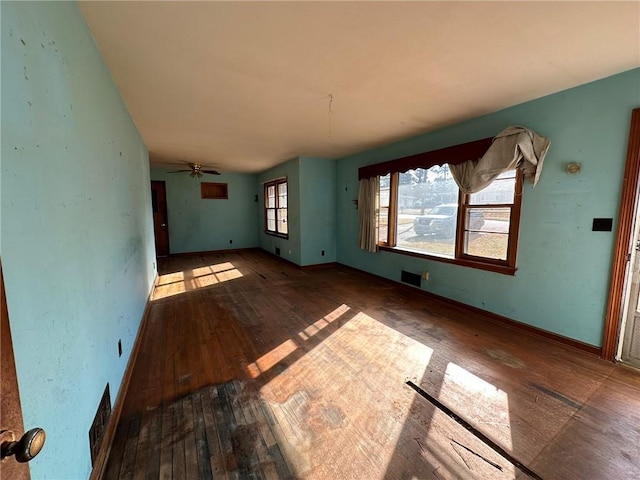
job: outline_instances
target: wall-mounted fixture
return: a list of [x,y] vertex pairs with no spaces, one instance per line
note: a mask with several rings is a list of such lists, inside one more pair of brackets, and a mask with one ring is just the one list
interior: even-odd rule
[[567,174],[579,174],[581,171],[581,163],[573,162],[567,164],[566,169]]
[[225,183],[201,182],[201,199],[228,199],[228,185]]

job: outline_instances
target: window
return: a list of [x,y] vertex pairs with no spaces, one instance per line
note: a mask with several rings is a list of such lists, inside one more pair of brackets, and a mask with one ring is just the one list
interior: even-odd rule
[[472,258],[476,257],[504,261],[508,260],[510,234],[516,207],[515,202],[516,198],[515,191],[517,180],[516,170],[511,170],[500,175],[493,183],[483,190],[474,194],[464,195],[462,205],[464,224],[464,230],[462,234],[462,255]]
[[270,181],[264,184],[265,212],[265,229],[266,233],[288,238],[287,209],[287,178]]
[[450,172],[448,164],[425,169],[417,168],[380,177],[378,220],[378,236],[381,248],[411,255],[423,256],[442,261],[511,274],[515,273],[515,267],[522,184],[522,175],[520,171],[513,170],[503,173],[488,188],[473,194],[461,194]]

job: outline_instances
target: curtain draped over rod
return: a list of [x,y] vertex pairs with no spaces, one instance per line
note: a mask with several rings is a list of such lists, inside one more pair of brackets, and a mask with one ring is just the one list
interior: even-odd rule
[[500,132],[493,140],[492,144],[483,156],[477,160],[471,160],[458,164],[449,166],[452,175],[462,193],[476,193],[487,187],[502,173],[509,170],[520,169],[524,172],[524,176],[532,182],[535,187],[541,173],[543,162],[550,145],[550,140],[525,127],[517,126],[511,126]]
[[360,224],[359,235],[359,245],[361,249],[371,252],[376,252],[378,240],[377,236],[376,221],[378,197],[379,176],[375,176],[370,178],[361,179],[359,183],[358,202],[359,226]]

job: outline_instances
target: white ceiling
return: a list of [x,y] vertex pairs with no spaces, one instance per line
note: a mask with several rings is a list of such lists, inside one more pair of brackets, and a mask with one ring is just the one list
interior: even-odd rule
[[225,171],[258,172],[297,156],[335,158],[433,130],[610,75],[640,66],[640,1],[621,2],[172,2],[79,2],[81,10],[155,164],[196,162]]

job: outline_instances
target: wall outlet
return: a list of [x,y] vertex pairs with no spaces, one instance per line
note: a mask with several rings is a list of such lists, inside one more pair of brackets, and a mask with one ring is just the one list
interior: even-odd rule
[[426,281],[430,280],[429,279],[429,272],[427,271],[423,271],[421,275],[422,279]]
[[325,252],[323,249],[321,252],[321,256],[325,256]]
[[229,243],[232,244],[233,242],[233,240],[230,240]]

